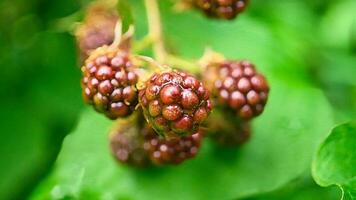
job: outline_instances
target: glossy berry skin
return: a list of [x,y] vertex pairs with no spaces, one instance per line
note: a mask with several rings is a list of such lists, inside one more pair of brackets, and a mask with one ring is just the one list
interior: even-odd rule
[[248,0],[191,0],[194,6],[201,10],[209,17],[221,19],[226,19],[230,20],[235,18],[238,14],[244,11],[248,4]]
[[[167,140],[156,135],[146,140],[145,145],[144,143],[144,148],[148,154],[153,165],[167,165],[171,164],[175,165],[179,164],[188,159],[194,158],[196,156],[200,149],[203,137],[203,135],[199,130],[198,132],[188,136]],[[146,130],[152,133],[153,129],[146,128]]]
[[129,116],[134,110],[138,102],[136,84],[138,80],[138,76],[135,72],[136,67],[133,64],[128,53],[118,49],[113,49],[107,46],[104,46],[97,49],[91,53],[90,57],[86,60],[85,65],[81,68],[83,77],[82,81],[83,97],[86,102],[91,105],[99,112],[103,113],[111,119],[116,119],[116,118]]
[[247,61],[224,61],[226,62],[209,65],[206,71],[206,80],[205,80],[210,87],[215,98],[215,102],[216,106],[226,110],[228,112],[234,111],[240,120],[248,120],[261,114],[262,113],[267,102],[269,91],[269,86],[264,76],[256,71],[255,66],[251,63]]
[[104,45],[110,45],[114,40],[114,36],[115,36],[114,32],[115,26],[119,18],[119,17],[110,10],[101,5],[94,5],[88,10],[86,15],[85,20],[81,25],[79,25],[76,31],[76,37],[78,46],[82,59],[86,59],[89,55],[91,51],[95,50],[95,49]]
[[157,73],[152,76],[145,84],[144,88],[140,90],[139,95],[140,103],[143,109],[145,117],[159,135],[167,137],[177,137],[191,135],[197,131],[202,123],[206,120],[212,108],[211,102],[209,99],[209,92],[201,82],[194,77],[185,73],[176,71],[168,71],[170,72]]
[[137,120],[132,120],[128,121],[120,121],[117,125],[113,131],[110,136],[110,147],[113,157],[118,161],[123,164],[134,166],[143,167],[149,165],[150,161],[148,152],[144,149],[145,137],[141,127]]

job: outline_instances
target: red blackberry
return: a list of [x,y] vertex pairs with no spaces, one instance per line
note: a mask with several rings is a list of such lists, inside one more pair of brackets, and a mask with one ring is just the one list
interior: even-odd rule
[[90,7],[85,18],[85,21],[77,28],[76,33],[76,37],[81,56],[84,59],[88,57],[91,51],[95,50],[95,49],[104,45],[110,45],[114,40],[115,34],[114,32],[115,26],[119,18],[117,15],[108,8],[104,7],[106,6],[100,4]]
[[135,119],[136,120],[123,120],[119,121],[115,128],[110,136],[110,143],[111,151],[114,157],[121,163],[130,165],[143,167],[150,163],[148,152],[144,149],[145,137],[143,133],[139,122]]
[[250,139],[251,135],[251,127],[249,121],[243,121],[239,118],[238,118],[234,112],[227,112],[225,108],[218,107],[214,109],[214,111],[209,117],[206,124],[209,124],[209,128],[206,131],[206,135],[210,136],[215,142],[222,146],[227,147],[234,147],[239,146],[245,143]]
[[114,119],[127,116],[131,114],[137,105],[137,93],[136,84],[138,80],[138,76],[135,72],[136,68],[131,61],[130,55],[126,52],[115,48],[115,49],[108,46],[104,46],[97,49],[91,53],[90,57],[86,60],[85,64],[82,68],[83,79],[82,80],[83,95],[86,102],[94,106],[97,111],[103,113],[109,118]]
[[110,145],[112,154],[120,163],[142,167],[151,164],[159,165],[172,164],[178,164],[188,159],[195,157],[199,150],[203,137],[202,133],[198,132],[189,136],[168,140],[160,137],[149,125],[145,123],[141,115],[133,118],[118,121],[118,123],[115,128],[110,137]]
[[190,0],[194,6],[203,11],[208,17],[226,19],[233,19],[240,13],[244,11],[247,6],[248,2],[248,0]]
[[[169,140],[155,136],[150,139],[146,140],[144,147],[147,152],[148,152],[150,159],[152,163],[157,165],[174,164],[179,164],[188,159],[192,158],[196,156],[200,148],[203,137],[202,133],[198,131],[197,133],[187,136],[173,139]],[[152,133],[155,130],[147,128],[146,130]]]
[[217,107],[224,108],[228,111],[234,111],[241,120],[248,120],[261,114],[267,101],[269,90],[268,84],[264,76],[257,72],[254,65],[247,61],[225,61],[224,63],[212,64],[208,66],[206,71],[205,80],[212,90],[213,95],[217,98],[216,103]]
[[235,130],[231,132],[225,132],[225,131],[218,134],[216,134],[212,136],[215,141],[220,145],[222,146],[233,147],[241,145],[245,143],[249,140],[251,135],[251,131],[250,124],[248,123],[243,123],[239,124],[236,124]]
[[140,103],[143,108],[144,114],[147,120],[160,135],[170,137],[191,135],[197,131],[199,127],[207,118],[212,108],[209,98],[209,93],[203,84],[194,77],[185,73],[176,71],[170,71],[158,74],[154,74],[145,84],[144,88],[140,90],[139,95]]

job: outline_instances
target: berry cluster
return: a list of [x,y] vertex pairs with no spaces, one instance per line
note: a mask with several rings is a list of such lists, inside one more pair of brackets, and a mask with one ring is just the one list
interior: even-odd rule
[[95,50],[95,49],[104,45],[110,45],[114,40],[114,32],[115,26],[119,18],[115,13],[109,11],[102,5],[93,5],[88,11],[84,23],[81,24],[76,31],[76,37],[81,56],[84,59],[88,57],[91,51]]
[[209,93],[202,83],[194,77],[185,73],[176,71],[171,71],[158,74],[154,74],[147,82],[145,87],[140,91],[139,96],[140,102],[143,108],[146,118],[153,127],[160,135],[167,136],[183,136],[190,135],[196,132],[201,124],[206,120],[212,108],[212,105],[209,99]]
[[211,85],[213,95],[217,97],[218,105],[230,111],[234,111],[239,118],[243,120],[248,120],[261,114],[267,101],[269,89],[267,82],[264,76],[257,72],[254,65],[247,61],[226,61],[224,62],[210,65],[207,70],[208,78],[207,82],[212,82]]
[[[94,10],[87,16],[86,21],[77,31],[77,40],[79,48],[86,59],[81,69],[82,73],[82,87],[84,100],[99,112],[105,114],[108,118],[117,120],[117,125],[110,137],[110,145],[113,156],[121,163],[136,166],[178,164],[197,155],[205,135],[211,136],[217,143],[230,146],[240,145],[248,140],[251,133],[250,120],[262,113],[267,102],[269,91],[269,86],[263,75],[257,72],[254,65],[247,61],[220,60],[213,56],[207,59],[208,63],[202,67],[203,71],[198,75],[202,80],[188,73],[163,66],[159,63],[154,62],[149,58],[136,55],[129,51],[134,28],[124,34],[120,33],[123,24],[116,15],[101,9]],[[187,0],[211,17],[231,19],[244,10],[247,4],[248,0]],[[145,68],[145,62],[155,68]],[[211,112],[214,104],[215,112]]]
[[137,121],[133,120],[129,120],[127,121],[119,121],[119,122],[111,134],[110,139],[110,144],[112,153],[115,158],[120,162],[124,164],[142,167],[147,165],[150,161],[149,162],[148,152],[142,147],[145,142],[145,137],[143,137],[142,130]]
[[[243,123],[235,121],[229,118],[227,122],[222,122],[222,120],[214,117],[213,117],[208,121],[214,123],[218,126],[210,128],[209,132],[211,136],[219,145],[233,147],[238,146],[243,144],[249,140],[251,135],[251,127],[250,123],[246,122]],[[215,120],[214,122],[212,121]]]
[[121,163],[141,167],[151,164],[157,165],[174,164],[179,164],[188,159],[195,157],[199,150],[203,137],[202,133],[198,131],[198,132],[192,135],[180,138],[180,139],[177,138],[169,140],[158,136],[154,130],[147,124],[143,123],[141,114],[140,117],[127,121],[120,121],[112,133],[110,139],[111,150],[114,157]]
[[203,11],[208,17],[224,19],[233,19],[240,13],[244,11],[247,6],[248,2],[248,0],[191,0],[194,6]]
[[172,164],[179,164],[184,161],[191,158],[195,157],[199,151],[200,147],[203,137],[202,133],[198,131],[198,132],[192,135],[181,137],[183,138],[176,138],[168,140],[166,139],[160,138],[156,136],[147,141],[144,145],[145,150],[149,152],[150,159],[153,163],[157,165]]
[[128,53],[118,49],[113,49],[108,46],[104,46],[97,49],[91,53],[90,57],[86,60],[85,64],[82,68],[83,79],[82,80],[83,95],[86,102],[93,105],[96,110],[103,113],[108,117],[112,119],[115,119],[119,117],[125,117],[131,114],[134,110],[138,102],[136,84],[138,80],[138,76],[135,72],[135,67],[131,61]]

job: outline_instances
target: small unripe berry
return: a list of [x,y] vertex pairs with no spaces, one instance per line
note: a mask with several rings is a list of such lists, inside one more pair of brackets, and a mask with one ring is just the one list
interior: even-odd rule
[[145,116],[148,121],[159,134],[163,136],[186,136],[196,133],[200,126],[207,118],[212,108],[212,105],[209,98],[209,92],[201,82],[194,77],[185,73],[173,71],[154,74],[145,84],[145,87],[140,90],[139,97]]
[[264,76],[256,71],[255,66],[251,63],[247,61],[226,61],[221,63],[210,64],[207,68],[205,77],[205,82],[209,86],[216,101],[215,103],[217,107],[224,109],[228,112],[234,111],[237,117],[242,120],[248,120],[261,114],[262,113],[267,102],[269,91],[269,86]]
[[211,136],[214,141],[218,144],[225,147],[238,147],[244,144],[250,139],[251,135],[251,126],[249,122],[234,122],[229,124],[229,126],[222,126],[221,124],[215,132],[211,132]]
[[104,45],[110,45],[114,40],[115,35],[114,32],[115,26],[119,18],[115,13],[104,5],[97,4],[99,5],[94,5],[90,7],[86,14],[85,21],[77,28],[76,33],[76,37],[78,45],[82,59],[86,59],[89,55],[91,51],[95,50],[95,49]]
[[118,121],[110,136],[110,145],[113,156],[116,160],[123,164],[142,167],[146,166],[150,164],[157,165],[167,165],[172,164],[174,165],[179,164],[186,160],[190,159],[196,156],[199,151],[203,137],[202,131],[199,131],[189,136],[171,139],[166,139],[159,136],[149,125],[145,123],[144,119],[139,110],[137,114],[127,119],[121,120]]
[[111,119],[115,119],[119,117],[125,117],[131,114],[134,110],[138,102],[138,93],[136,88],[136,84],[138,81],[138,76],[135,72],[136,68],[133,64],[129,55],[128,52],[118,49],[114,49],[108,46],[103,46],[92,52],[82,68],[83,79],[82,80],[83,95],[86,102],[94,106],[96,110],[104,114]]
[[209,17],[213,18],[226,19],[230,20],[235,18],[238,14],[244,11],[248,4],[248,0],[184,0],[187,2],[197,8],[201,10]]
[[[179,164],[188,159],[194,158],[198,153],[202,143],[203,135],[200,131],[188,136],[177,138],[172,139],[168,140],[157,136],[151,138],[147,140],[144,145],[145,150],[148,152],[151,162],[156,165]],[[152,128],[150,131],[147,126],[146,131],[152,133]]]
[[148,152],[144,149],[144,145],[146,137],[145,133],[142,129],[142,122],[136,118],[134,119],[121,120],[117,123],[110,136],[110,146],[113,157],[118,161],[123,164],[134,166],[143,167],[149,165],[150,161]]

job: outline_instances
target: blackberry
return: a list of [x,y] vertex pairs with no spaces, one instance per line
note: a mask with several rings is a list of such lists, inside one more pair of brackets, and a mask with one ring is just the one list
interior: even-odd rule
[[188,159],[195,157],[200,148],[203,137],[203,134],[199,131],[192,135],[184,137],[168,140],[161,137],[147,124],[146,125],[141,115],[135,115],[134,118],[119,121],[110,136],[110,145],[113,156],[121,163],[129,165],[143,167],[152,164],[157,165],[178,164]]
[[152,76],[145,84],[144,88],[141,89],[139,93],[139,99],[143,109],[146,118],[160,136],[171,137],[184,136],[193,134],[198,130],[200,126],[207,118],[212,108],[211,102],[209,99],[209,92],[201,82],[194,77],[185,73],[176,71],[168,71],[170,72],[157,73]]
[[81,57],[84,59],[88,57],[91,51],[95,50],[95,49],[104,45],[110,45],[114,40],[115,34],[114,32],[115,26],[119,18],[116,14],[109,9],[103,5],[99,4],[93,6],[88,9],[84,22],[77,28],[76,33],[76,38]]
[[207,68],[205,76],[205,80],[211,89],[216,101],[217,107],[223,108],[228,112],[233,111],[240,120],[248,120],[261,114],[267,101],[269,92],[269,86],[264,76],[256,71],[255,66],[248,61],[226,61],[218,64],[210,64]]
[[[168,140],[160,137],[159,136],[155,136],[147,140],[144,145],[145,150],[148,152],[151,162],[156,165],[179,164],[188,159],[193,158],[196,156],[200,148],[203,137],[203,135],[199,130],[197,133],[187,136]],[[147,131],[152,133],[155,130],[147,128]]]
[[129,165],[142,167],[150,164],[148,152],[144,149],[145,137],[142,132],[142,128],[136,118],[133,120],[123,120],[119,121],[110,136],[110,144],[111,150],[113,157],[117,159],[121,163]]
[[214,141],[223,146],[233,147],[242,145],[248,141],[251,135],[251,127],[249,122],[242,122],[238,120],[233,116],[229,113],[224,112],[223,114],[217,111],[208,119],[209,125],[208,133],[212,137]]
[[125,117],[131,114],[134,110],[138,102],[136,84],[138,81],[138,77],[135,71],[137,68],[135,67],[129,54],[125,51],[107,46],[104,46],[97,49],[91,53],[90,57],[86,60],[85,65],[81,68],[83,76],[82,82],[83,96],[85,101],[89,104],[93,105],[96,110],[104,114],[111,119],[115,119],[119,117]]
[[199,9],[203,11],[208,17],[224,19],[233,19],[240,13],[244,11],[247,6],[249,1],[247,0],[190,0],[193,5],[194,6]]

